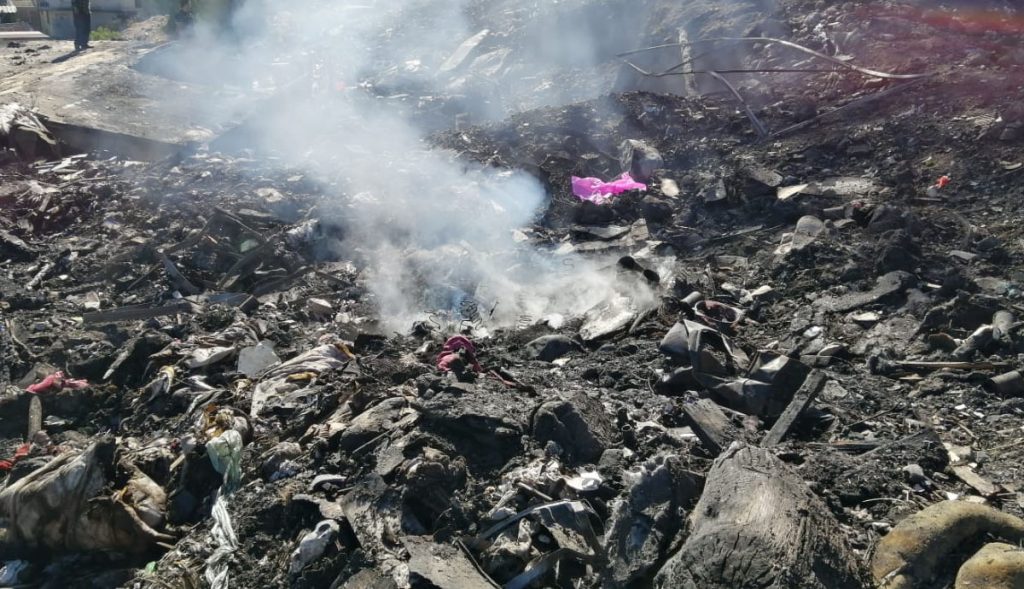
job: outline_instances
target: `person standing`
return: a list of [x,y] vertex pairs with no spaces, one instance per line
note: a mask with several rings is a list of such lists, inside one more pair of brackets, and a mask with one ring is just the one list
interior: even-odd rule
[[75,32],[75,50],[79,51],[90,48],[88,44],[91,32],[91,19],[90,0],[72,0],[72,9]]

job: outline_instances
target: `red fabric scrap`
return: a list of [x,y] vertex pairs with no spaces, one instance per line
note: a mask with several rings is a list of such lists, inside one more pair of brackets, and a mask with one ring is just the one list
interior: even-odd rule
[[470,362],[473,368],[477,372],[482,372],[483,368],[476,359],[476,348],[472,341],[464,336],[453,336],[446,341],[440,353],[436,359],[436,367],[443,372],[447,372],[451,370],[451,363],[459,357],[459,351],[463,351],[466,359]]
[[3,460],[0,460],[0,472],[7,472],[13,469],[14,465],[20,460],[28,456],[31,449],[31,443],[25,443],[18,448],[12,458]]
[[29,386],[26,390],[31,393],[35,394],[49,392],[52,390],[73,389],[81,389],[89,386],[89,383],[83,379],[74,379],[66,378],[65,374],[60,370],[46,377],[40,382]]
[[940,189],[944,188],[951,182],[951,178],[949,176],[943,175],[936,181],[935,187]]

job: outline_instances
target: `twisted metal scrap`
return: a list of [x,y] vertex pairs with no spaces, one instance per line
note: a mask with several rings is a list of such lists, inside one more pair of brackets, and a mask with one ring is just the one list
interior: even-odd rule
[[874,78],[897,80],[910,80],[905,84],[855,100],[834,110],[770,134],[764,123],[758,119],[753,110],[734,86],[729,83],[721,74],[726,73],[837,73],[837,69],[795,68],[770,68],[717,70],[701,70],[693,69],[682,72],[681,68],[713,52],[705,52],[684,61],[662,72],[648,72],[625,59],[625,63],[641,74],[650,77],[658,77],[682,75],[707,74],[723,84],[741,105],[761,140],[776,137],[808,126],[820,120],[856,105],[865,103],[902,90],[926,78],[936,75],[934,72],[910,74],[899,74],[871,69],[844,61],[790,41],[769,37],[716,37],[687,42],[666,44],[629,51],[617,55],[622,58],[631,55],[667,48],[691,46],[702,43],[725,42],[739,42],[777,44],[785,46],[840,67]]

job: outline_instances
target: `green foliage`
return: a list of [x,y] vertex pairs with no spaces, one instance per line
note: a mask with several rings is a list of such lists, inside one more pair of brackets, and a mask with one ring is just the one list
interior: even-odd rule
[[96,41],[109,40],[121,40],[122,37],[120,32],[107,27],[102,27],[102,26],[91,31],[90,40]]

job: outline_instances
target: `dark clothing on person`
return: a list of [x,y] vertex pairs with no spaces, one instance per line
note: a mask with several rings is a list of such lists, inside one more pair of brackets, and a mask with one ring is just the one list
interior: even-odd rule
[[75,33],[75,49],[78,50],[89,48],[88,44],[91,32],[91,21],[90,0],[72,0],[72,10]]

